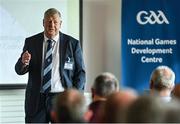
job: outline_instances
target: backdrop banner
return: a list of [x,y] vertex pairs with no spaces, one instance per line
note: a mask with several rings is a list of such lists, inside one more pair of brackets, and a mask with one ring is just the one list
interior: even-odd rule
[[142,93],[149,88],[149,82],[151,73],[153,69],[160,65],[165,65],[170,67],[175,72],[176,76],[176,83],[180,83],[180,5],[180,1],[174,0],[122,0],[122,60],[122,80],[121,82],[123,86],[133,88]]

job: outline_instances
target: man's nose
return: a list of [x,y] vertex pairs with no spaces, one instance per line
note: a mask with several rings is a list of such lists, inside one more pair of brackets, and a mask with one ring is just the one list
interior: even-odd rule
[[51,21],[49,22],[49,26],[53,27],[54,25],[54,23],[55,22]]

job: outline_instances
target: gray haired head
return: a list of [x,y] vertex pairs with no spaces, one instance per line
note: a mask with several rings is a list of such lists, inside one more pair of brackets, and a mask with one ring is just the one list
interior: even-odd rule
[[113,74],[108,72],[105,72],[97,76],[92,87],[92,89],[94,89],[97,95],[104,97],[105,97],[113,92],[118,91],[119,87],[119,84],[117,79]]
[[157,89],[155,90],[160,90],[164,88],[172,89],[173,88],[175,84],[174,85],[175,79],[175,74],[172,69],[167,66],[161,65],[163,66],[158,66],[158,67],[154,69],[151,75],[150,81],[153,88]]
[[49,8],[49,9],[45,11],[44,16],[44,18],[51,16],[55,14],[58,14],[61,20],[61,14],[57,9],[53,8]]

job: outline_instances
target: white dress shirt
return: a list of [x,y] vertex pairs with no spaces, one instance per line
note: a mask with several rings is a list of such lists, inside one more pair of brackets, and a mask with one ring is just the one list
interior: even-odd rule
[[[60,64],[59,59],[59,41],[60,43],[59,33],[52,39],[50,40],[53,40],[52,47],[53,45],[52,58],[52,71],[51,76],[52,80],[51,85],[51,91],[49,91],[53,93],[60,92],[64,91],[64,89],[61,83],[60,77],[59,66],[60,65],[59,62]],[[44,60],[47,47],[47,40],[49,40],[45,35],[44,33],[43,51],[42,54],[43,54],[42,57],[43,55],[42,64],[42,78],[43,76],[43,72]]]

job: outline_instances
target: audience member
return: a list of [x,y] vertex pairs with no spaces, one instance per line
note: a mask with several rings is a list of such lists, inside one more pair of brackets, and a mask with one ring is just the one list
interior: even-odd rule
[[93,101],[104,100],[106,100],[106,97],[112,93],[119,90],[119,83],[117,79],[113,74],[108,72],[105,72],[97,76],[91,89],[92,95],[92,97]]
[[129,105],[133,103],[133,101],[137,99],[137,95],[134,91],[130,90],[124,90],[126,91],[122,91],[114,93],[109,96],[108,97],[104,107],[102,122],[109,123],[116,123],[123,122],[126,120],[124,119],[126,111],[129,106]]
[[[126,122],[129,123],[153,123],[162,122],[164,115],[163,115],[164,113],[163,108],[164,108],[160,101],[162,101],[156,97],[151,96],[147,95],[149,96],[142,96],[137,99],[133,104],[131,104],[127,111],[126,116]],[[166,103],[164,102],[163,102],[164,104]]]
[[93,101],[89,106],[89,112],[91,112],[92,113],[90,119],[89,117],[89,122],[99,122],[100,117],[101,119],[100,109],[104,104],[107,96],[114,92],[117,92],[119,89],[119,83],[117,79],[113,74],[108,72],[105,72],[97,76],[91,89],[92,97],[92,101]]
[[54,107],[54,112],[51,113],[52,117],[56,123],[69,123],[76,122],[76,123],[80,122],[84,122],[84,116],[86,109],[85,103],[85,99],[82,93],[81,94],[78,90],[72,89],[68,89],[70,90],[66,90],[55,97],[54,104],[53,109]]
[[178,99],[175,99],[173,100],[169,103],[167,104],[165,114],[163,123],[180,123],[180,110],[179,105],[180,105],[179,101],[176,100]]
[[171,91],[172,91],[174,87],[175,75],[174,73],[169,67],[165,66],[159,66],[152,72],[150,80],[150,93],[154,95],[159,95],[164,101],[168,101],[167,102],[171,100]]

